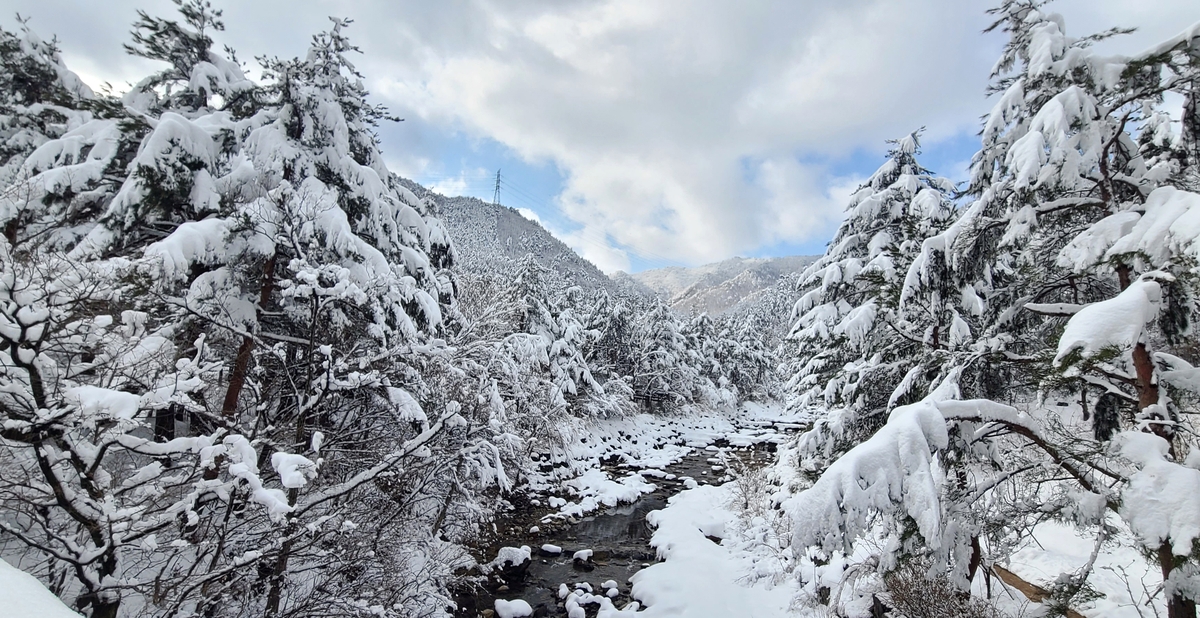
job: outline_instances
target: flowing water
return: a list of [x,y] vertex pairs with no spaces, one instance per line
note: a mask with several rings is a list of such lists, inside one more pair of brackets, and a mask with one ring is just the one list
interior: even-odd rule
[[[481,553],[486,555],[481,561],[490,560],[501,546],[530,546],[532,557],[526,568],[495,572],[469,590],[462,590],[456,599],[460,607],[455,615],[461,617],[491,616],[494,599],[525,599],[534,609],[534,616],[566,616],[558,592],[561,583],[573,589],[578,584],[590,585],[595,594],[603,594],[602,583],[615,580],[619,594],[612,599],[617,608],[631,602],[629,577],[657,560],[655,549],[649,545],[653,530],[645,518],[650,512],[665,507],[669,497],[687,488],[685,478],[692,478],[699,484],[720,484],[730,479],[713,450],[696,449],[682,460],[663,469],[675,478],[646,478],[658,488],[634,502],[617,506],[583,517],[574,523],[548,524],[541,519],[553,511],[518,503],[514,514],[502,523],[500,537]],[[769,442],[746,448],[730,448],[722,440],[714,444],[729,457],[736,457],[749,467],[769,464],[774,458],[775,443]],[[588,562],[572,560],[573,552],[590,548],[594,553]],[[562,548],[562,554],[550,555],[540,549],[546,543]],[[605,466],[615,476],[628,474],[632,469]],[[539,532],[528,532],[535,525]],[[587,615],[595,615],[593,606]]]

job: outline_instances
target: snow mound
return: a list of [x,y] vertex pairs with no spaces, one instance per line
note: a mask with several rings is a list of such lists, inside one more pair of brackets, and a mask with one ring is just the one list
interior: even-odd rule
[[795,615],[790,608],[796,590],[791,583],[773,586],[746,585],[753,561],[730,547],[713,543],[706,535],[722,535],[735,516],[728,510],[733,485],[704,486],[682,492],[670,498],[667,508],[648,514],[648,521],[657,527],[651,541],[662,561],[632,575],[631,596],[647,607],[638,613],[636,603],[621,611],[613,609],[608,598],[597,595],[577,598],[579,604],[589,601],[601,606],[597,616],[607,618],[629,617],[656,618],[660,617],[727,618],[732,616],[779,617]]
[[521,599],[509,600],[496,599],[494,604],[496,615],[500,618],[521,618],[531,616],[533,611],[529,603]]
[[564,504],[560,510],[563,514],[579,516],[603,506],[611,507],[621,503],[635,502],[642,494],[654,491],[655,485],[646,482],[640,474],[632,473],[618,481],[611,478],[605,471],[598,469],[591,469],[580,476],[564,483],[574,493],[581,499],[578,503],[572,502]]
[[48,590],[34,577],[12,566],[4,560],[0,558],[0,597],[3,601],[5,615],[27,618],[80,618],[78,614],[72,611],[56,596]]

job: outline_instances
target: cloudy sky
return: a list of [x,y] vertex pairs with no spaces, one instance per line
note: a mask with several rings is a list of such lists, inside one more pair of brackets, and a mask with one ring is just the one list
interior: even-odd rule
[[[357,61],[375,98],[407,121],[380,128],[390,168],[447,194],[468,194],[492,200],[496,170],[501,169],[500,203],[521,209],[607,271],[710,262],[730,257],[820,253],[837,224],[848,192],[880,163],[886,140],[925,126],[924,164],[947,177],[960,180],[975,146],[978,117],[990,107],[983,90],[1004,38],[984,33],[989,2],[970,0],[792,0],[775,2],[718,0],[438,0],[283,1],[213,2],[224,11],[227,29],[215,38],[233,47],[256,77],[255,55],[301,56],[312,34],[328,27],[329,14],[356,19],[349,33],[365,54]],[[108,81],[118,90],[156,67],[121,51],[138,8],[163,16],[174,13],[170,0],[7,0],[41,36],[58,35],[68,65],[93,85]],[[1105,44],[1109,53],[1134,53],[1200,19],[1195,0],[1062,0],[1049,7],[1065,16],[1069,33],[1077,36],[1113,26],[1137,26],[1138,33]]]

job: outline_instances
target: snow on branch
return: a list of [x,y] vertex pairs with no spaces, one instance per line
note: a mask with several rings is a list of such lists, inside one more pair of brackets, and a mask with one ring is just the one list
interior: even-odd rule
[[995,423],[1031,441],[1090,492],[1097,487],[1088,473],[1046,440],[1037,421],[1015,408],[988,400],[954,400],[936,401],[931,397],[918,403],[896,408],[891,414],[886,425],[870,438],[856,446],[831,465],[812,487],[788,500],[784,505],[793,522],[793,548],[818,546],[827,551],[846,550],[876,522],[874,514],[911,518],[928,548],[936,550],[941,548],[943,511],[939,490],[943,477],[936,454],[948,446],[947,422]]
[[1114,243],[1131,231],[1141,217],[1139,213],[1131,211],[1123,211],[1105,217],[1073,238],[1059,253],[1056,259],[1056,265],[1062,268],[1068,268],[1077,273],[1081,273],[1101,260]]
[[182,280],[186,278],[192,266],[196,264],[209,265],[218,263],[225,259],[228,248],[227,232],[230,226],[227,220],[219,218],[210,218],[202,220],[186,222],[180,225],[167,237],[150,245],[145,251],[145,256],[157,265],[163,278],[169,281]]
[[1163,267],[1175,256],[1181,254],[1200,255],[1200,195],[1168,186],[1156,189],[1148,195],[1141,213],[1132,210],[1117,212],[1098,221],[1071,240],[1057,255],[1056,265],[1080,273],[1103,261],[1133,254],[1148,259],[1152,267]]
[[1124,254],[1135,253],[1148,257],[1154,267],[1163,266],[1177,254],[1200,254],[1200,244],[1196,243],[1200,235],[1200,195],[1170,187],[1161,187],[1150,193],[1146,200],[1144,213],[1128,233],[1115,242],[1107,251],[1106,257],[1110,258]]
[[1071,303],[1025,303],[1024,308],[1038,314],[1050,316],[1066,316],[1075,315],[1085,306]]
[[1191,555],[1194,541],[1200,537],[1200,470],[1171,462],[1167,458],[1170,446],[1166,440],[1151,433],[1136,431],[1126,431],[1117,435],[1113,444],[1122,454],[1140,468],[1131,477],[1121,496],[1120,514],[1134,532],[1149,546],[1156,546],[1169,540],[1173,554],[1181,556]]
[[1070,319],[1059,341],[1054,362],[1059,365],[1072,365],[1072,358],[1078,353],[1078,359],[1088,359],[1105,350],[1114,348],[1124,351],[1131,349],[1140,341],[1146,324],[1157,316],[1162,297],[1162,291],[1158,283],[1148,276],[1144,276],[1114,298],[1086,306]]
[[793,547],[800,548],[817,545],[829,551],[844,550],[871,525],[871,514],[878,512],[907,515],[915,521],[922,536],[930,546],[936,548],[940,543],[941,512],[934,454],[949,445],[945,421],[936,404],[929,400],[893,409],[886,425],[868,440],[860,444],[833,463],[812,487],[789,500],[785,506],[794,524]]
[[1167,368],[1158,373],[1160,379],[1176,387],[1200,393],[1200,369],[1193,366],[1184,359],[1165,352],[1157,352],[1154,356],[1157,363]]

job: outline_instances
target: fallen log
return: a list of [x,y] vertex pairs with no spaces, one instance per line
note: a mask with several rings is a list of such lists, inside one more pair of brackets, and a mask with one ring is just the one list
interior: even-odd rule
[[[996,565],[992,565],[991,570],[1000,580],[1024,594],[1031,602],[1042,603],[1051,596],[1050,590],[1027,581],[1003,567]],[[1074,610],[1067,608],[1066,613],[1067,618],[1086,618],[1081,614]]]

